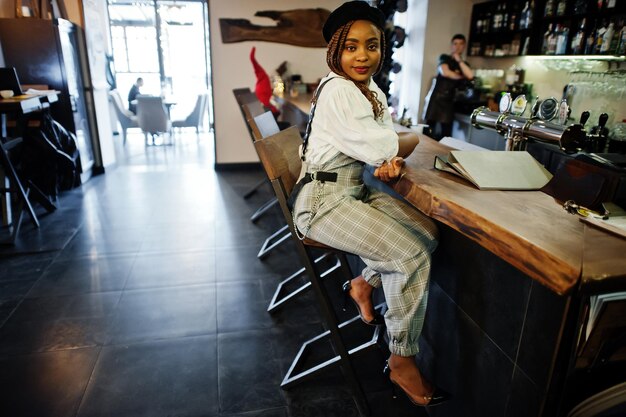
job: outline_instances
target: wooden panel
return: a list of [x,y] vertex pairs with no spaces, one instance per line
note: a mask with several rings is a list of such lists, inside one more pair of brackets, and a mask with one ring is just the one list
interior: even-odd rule
[[256,12],[255,16],[268,18],[275,21],[276,25],[257,25],[246,19],[219,18],[219,22],[223,43],[241,42],[250,40],[282,43],[306,47],[326,47],[326,43],[322,35],[322,27],[331,11],[318,7],[317,9],[300,9],[280,11],[269,10]]
[[406,161],[405,175],[392,187],[421,211],[460,232],[528,275],[559,294],[565,294],[575,286],[581,274],[583,242],[583,226],[576,217],[567,213],[552,197],[537,191],[480,191],[471,184],[453,175],[438,171],[433,168],[435,154],[446,154],[451,149],[421,134],[420,143],[414,152]]

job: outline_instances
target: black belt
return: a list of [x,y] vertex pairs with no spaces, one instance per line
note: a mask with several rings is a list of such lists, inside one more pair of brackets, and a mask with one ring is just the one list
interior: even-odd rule
[[288,199],[287,204],[290,210],[293,210],[294,205],[298,195],[304,185],[313,181],[313,180],[317,180],[321,182],[336,182],[338,176],[336,172],[331,172],[317,171],[312,173],[306,173],[301,180],[297,182],[294,186],[290,195]]
[[336,182],[338,174],[335,172],[331,172],[317,171],[312,173],[306,173],[302,179],[301,178],[302,185],[306,184],[314,180],[317,180],[321,182]]

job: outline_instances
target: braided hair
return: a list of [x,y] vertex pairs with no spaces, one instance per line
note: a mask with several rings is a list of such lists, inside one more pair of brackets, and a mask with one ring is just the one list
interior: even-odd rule
[[[329,67],[332,71],[352,81],[371,104],[375,119],[382,119],[384,109],[383,105],[378,98],[376,92],[370,90],[366,82],[356,81],[348,77],[341,67],[341,55],[343,51],[348,33],[354,21],[350,21],[336,30],[328,44],[326,60]],[[379,28],[381,35],[381,58],[375,72],[376,74],[381,70],[385,54],[385,37],[384,32]]]

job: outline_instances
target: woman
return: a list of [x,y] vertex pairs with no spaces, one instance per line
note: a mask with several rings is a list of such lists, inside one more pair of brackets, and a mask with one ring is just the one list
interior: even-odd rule
[[372,76],[380,70],[384,52],[384,17],[380,11],[361,1],[352,1],[342,5],[331,14],[324,26],[323,33],[328,43],[327,62],[332,71],[322,81],[314,99],[309,134],[301,149],[303,164],[302,178],[308,178],[296,199],[293,212],[295,225],[301,234],[335,248],[359,255],[366,265],[362,275],[344,284],[344,291],[353,300],[364,322],[374,325],[383,323],[373,308],[372,291],[382,285],[388,307],[384,318],[389,336],[391,353],[386,370],[392,382],[403,390],[415,404],[423,406],[440,403],[444,400],[421,375],[415,361],[426,308],[431,254],[437,244],[437,228],[431,220],[412,208],[382,192],[367,187],[362,180],[364,164],[376,166],[374,175],[385,182],[399,178],[404,157],[411,153],[419,141],[414,133],[398,134],[394,131],[384,94],[372,80]]

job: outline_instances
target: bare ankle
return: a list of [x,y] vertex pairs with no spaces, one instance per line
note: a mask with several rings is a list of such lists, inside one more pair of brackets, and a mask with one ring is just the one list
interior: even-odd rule
[[395,354],[392,353],[389,359],[389,364],[392,369],[398,369],[398,370],[409,367],[417,369],[417,366],[415,362],[415,356],[406,357]]
[[366,281],[362,275],[360,275],[351,280],[351,284],[352,288],[356,290],[358,294],[364,294],[368,296],[373,292],[374,288]]

